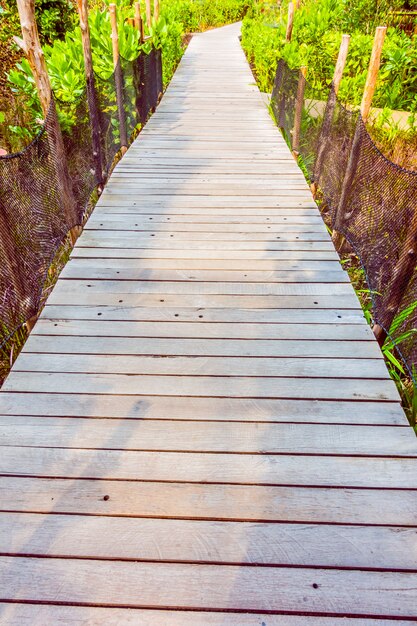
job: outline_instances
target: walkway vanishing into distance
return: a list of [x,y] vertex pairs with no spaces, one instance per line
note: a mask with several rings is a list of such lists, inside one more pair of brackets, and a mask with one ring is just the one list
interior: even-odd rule
[[238,42],[237,25],[195,36],[158,110],[115,171],[0,396],[1,445],[0,464],[0,624],[21,626],[71,624],[125,626],[403,626],[417,619],[416,529],[417,445],[379,351],[303,177],[263,103]]

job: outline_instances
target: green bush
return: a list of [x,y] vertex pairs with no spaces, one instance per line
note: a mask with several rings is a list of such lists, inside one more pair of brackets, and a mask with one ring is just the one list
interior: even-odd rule
[[[285,37],[288,3],[280,7],[269,9],[259,3],[243,20],[242,44],[253,67],[261,90],[271,92],[278,59],[284,58],[293,69],[304,65],[308,66],[308,80],[319,98],[326,96],[333,74],[342,34],[347,31],[351,36],[348,58],[339,94],[342,99],[354,105],[360,104],[372,47],[374,28],[385,19],[390,8],[399,6],[399,0],[320,0],[306,0],[301,8],[295,12],[292,41],[286,44]],[[373,103],[377,107],[417,112],[417,36],[410,37],[399,29],[389,28],[386,36],[376,92]]]
[[[144,30],[152,38],[141,46],[144,51],[148,53],[152,45],[162,50],[164,86],[169,82],[184,51],[183,40],[185,33],[221,25],[242,18],[252,0],[162,0],[160,17],[158,21],[153,20],[150,28]],[[44,53],[53,91],[58,99],[68,103],[75,102],[81,95],[85,87],[84,67],[80,28],[76,24],[61,39],[55,40],[53,44],[44,46]],[[42,115],[31,70],[27,61],[23,59],[8,73],[8,81],[15,97],[16,104],[13,121],[8,123],[7,142],[9,149],[19,149],[39,129]],[[110,20],[106,2],[96,4],[96,8],[90,10],[89,20],[94,70],[99,77],[105,80],[109,78],[113,72],[113,61]],[[131,0],[118,0],[117,5],[119,48],[121,56],[128,61],[136,58],[141,48],[139,44],[138,30],[128,22],[135,15]],[[66,106],[58,110],[63,130],[68,130],[76,123],[75,108]],[[48,5],[64,5],[67,0],[37,0]],[[38,22],[43,19],[37,11]],[[75,12],[71,19],[77,21]],[[144,5],[141,14],[145,15]]]
[[[76,20],[76,14],[73,6],[70,0],[35,0],[35,8],[37,16],[37,23],[41,41],[42,44],[51,44],[57,39],[61,39],[65,37],[65,33],[74,27]],[[16,0],[3,0],[3,8],[1,12],[2,20],[0,31],[0,38],[4,40],[9,38],[13,35],[20,35],[20,24],[17,9]]]

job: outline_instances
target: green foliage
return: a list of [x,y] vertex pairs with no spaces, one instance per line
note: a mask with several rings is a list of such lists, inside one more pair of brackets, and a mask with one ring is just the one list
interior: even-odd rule
[[[183,38],[185,33],[223,24],[240,19],[245,13],[251,0],[162,0],[161,5],[161,14],[158,21],[153,20],[146,32],[151,38],[140,47],[138,30],[129,22],[134,15],[133,3],[129,0],[117,0],[117,12],[120,56],[130,61],[137,57],[141,49],[148,53],[152,45],[162,49],[163,75],[165,87],[170,80],[183,53]],[[67,103],[74,103],[83,93],[85,86],[84,67],[80,28],[76,24],[60,39],[56,39],[52,45],[44,46],[45,58],[53,90],[58,100]],[[7,76],[20,113],[15,113],[13,120],[9,117],[7,142],[10,149],[19,149],[39,130],[42,119],[42,112],[37,96],[33,77],[28,63],[24,58]],[[88,13],[95,74],[105,81],[114,72],[110,20],[106,2],[96,2],[96,6]],[[63,131],[68,130],[76,123],[75,106],[59,106],[58,111]],[[38,0],[45,9],[62,10],[67,0]],[[101,89],[108,89],[103,82]],[[141,14],[145,15],[144,5]],[[132,77],[126,77],[128,83]]]
[[343,29],[347,32],[351,32],[360,27],[368,34],[373,34],[376,27],[382,24],[386,24],[388,16],[392,10],[401,10],[404,5],[404,0],[344,0],[343,5]]
[[165,17],[167,23],[177,23],[182,25],[185,32],[195,32],[237,21],[243,18],[248,9],[252,4],[252,0],[163,0],[161,3],[161,15]]
[[[416,425],[417,407],[417,390],[408,372],[404,368],[401,358],[400,352],[402,344],[414,339],[417,332],[417,328],[412,328],[408,330],[398,333],[407,322],[414,312],[417,307],[417,301],[414,301],[395,316],[389,331],[389,335],[386,339],[382,347],[382,351],[385,357],[388,369],[391,376],[395,382],[401,395],[406,412],[410,420],[411,424]],[[413,369],[412,377],[416,382],[417,378],[417,374]]]
[[[70,0],[35,0],[35,6],[38,28],[42,44],[52,44],[55,40],[64,38],[66,32],[74,27],[76,20],[76,14],[73,6]],[[1,12],[2,20],[0,31],[0,39],[7,39],[13,35],[20,35],[20,24],[17,9],[16,0],[3,0],[3,8]]]
[[[242,43],[248,57],[254,68],[261,91],[271,91],[278,59],[284,58],[292,69],[306,64],[308,68],[308,80],[318,98],[325,97],[332,78],[340,44],[342,33],[347,31],[351,36],[348,58],[339,94],[340,98],[354,105],[359,105],[362,97],[372,45],[375,26],[382,23],[390,10],[403,4],[398,0],[346,0],[305,0],[300,9],[295,12],[292,41],[288,44],[285,39],[288,1],[283,7],[267,8],[261,4],[248,13],[243,22]],[[385,41],[377,88],[373,103],[377,107],[413,111],[417,110],[417,36],[412,37],[398,29],[389,27]]]

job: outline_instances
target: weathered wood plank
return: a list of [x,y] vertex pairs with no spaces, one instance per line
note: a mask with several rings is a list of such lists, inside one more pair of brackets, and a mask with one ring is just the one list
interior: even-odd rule
[[0,517],[0,550],[2,554],[79,557],[160,561],[243,564],[294,565],[303,566],[314,565],[358,568],[367,567],[371,561],[375,569],[415,569],[414,551],[416,532],[413,528],[290,524],[280,524],[239,522],[209,522],[205,521],[85,516],[2,513]]
[[174,238],[160,237],[154,239],[151,232],[148,236],[140,237],[137,232],[135,238],[128,234],[129,231],[100,231],[92,230],[83,232],[78,244],[79,248],[88,247],[105,248],[158,249],[162,250],[166,249],[173,250],[178,249],[183,250],[185,245],[189,250],[238,251],[262,251],[266,253],[276,251],[313,251],[317,252],[326,251],[334,251],[331,241],[317,241],[283,240],[283,239],[265,242],[255,241],[215,241],[195,239],[184,241],[180,239],[176,242]]
[[[163,307],[194,307],[206,309],[219,308],[236,310],[243,309],[268,310],[274,309],[327,310],[337,308],[346,311],[361,311],[359,301],[353,293],[347,294],[323,295],[276,296],[272,295],[204,294],[131,293],[113,293],[99,292],[89,289],[81,291],[77,300],[79,306],[118,306],[158,308]],[[57,293],[55,289],[47,301],[52,305],[74,305],[74,299],[70,293]],[[337,323],[345,323],[341,321]]]
[[[417,494],[416,490],[366,489],[354,489],[319,487],[289,487],[143,482],[78,479],[65,480],[6,476],[0,478],[0,499],[2,510],[10,512],[55,513],[164,518],[272,522],[280,521],[370,525],[397,525],[415,527],[417,520]],[[383,591],[387,595],[388,590],[384,587]]]
[[[0,606],[0,616],[10,626],[45,626],[45,624],[53,624],[59,626],[70,623],[81,624],[85,626],[96,626],[101,623],[110,626],[153,626],[160,624],[167,626],[393,626],[392,620],[378,619],[335,617],[323,617],[286,615],[254,614],[188,611],[150,610],[71,606],[7,603],[3,602]],[[396,620],[394,626],[409,626],[410,621]]]
[[353,424],[362,425],[391,425],[409,428],[408,423],[399,403],[362,402],[346,401],[290,400],[225,398],[193,398],[171,397],[94,395],[49,393],[24,394],[3,391],[0,395],[0,415],[9,416],[50,416],[84,418],[118,418],[138,420],[170,420],[252,422]]
[[113,235],[113,237],[121,236],[126,237],[135,237],[136,241],[146,240],[150,237],[157,237],[157,240],[167,240],[173,238],[183,242],[192,239],[202,241],[209,241],[214,238],[219,242],[238,242],[253,241],[266,242],[278,240],[287,241],[298,241],[325,242],[329,240],[329,236],[326,230],[321,228],[319,232],[301,232],[297,229],[276,235],[275,231],[267,232],[259,232],[253,231],[249,226],[246,228],[235,225],[236,232],[226,231],[223,227],[217,232],[213,229],[202,229],[195,231],[189,229],[185,230],[175,230],[171,227],[168,231],[147,225],[142,231],[139,226],[135,229],[111,228],[107,229],[99,226],[90,228],[87,223],[86,229],[98,232],[105,230]]
[[126,321],[168,321],[176,317],[180,320],[197,321],[203,319],[207,322],[268,323],[292,323],[309,324],[320,323],[327,324],[334,323],[363,324],[363,313],[358,310],[301,309],[244,309],[222,308],[184,307],[157,306],[153,307],[137,306],[90,306],[76,305],[60,306],[51,304],[46,306],[42,313],[42,319],[96,319],[100,316],[103,320]]
[[[301,230],[301,225],[318,225],[322,227],[320,216],[304,214],[299,216],[293,216],[292,214],[288,216],[255,216],[251,215],[247,216],[220,215],[208,216],[201,214],[178,215],[169,213],[160,215],[144,216],[143,221],[146,219],[153,224],[171,223],[171,227],[174,223],[177,230],[180,224],[246,224],[262,224],[269,225],[273,224],[275,229],[281,231],[287,230],[286,225],[291,225],[294,229],[294,224],[298,224]],[[104,222],[105,225],[116,220],[120,224],[122,224],[122,218],[125,223],[130,219],[134,222],[135,218],[128,213],[121,216],[116,211],[116,215],[111,214],[103,209],[95,211],[94,215],[90,219],[89,224]],[[275,225],[280,224],[279,228]]]
[[266,603],[271,611],[294,611],[302,602],[306,612],[332,614],[336,603],[341,612],[352,615],[416,617],[415,588],[417,575],[405,573],[321,570],[282,568],[222,566],[119,562],[55,559],[36,559],[20,558],[20,571],[26,574],[24,587],[16,569],[17,562],[9,557],[0,557],[0,567],[3,583],[0,592],[2,600],[12,597],[23,600],[36,597],[45,602],[63,602],[129,606],[137,607],[234,609],[262,611]]
[[390,379],[389,373],[382,358],[370,359],[358,359],[353,357],[348,359],[338,358],[265,358],[258,356],[254,358],[243,358],[243,355],[233,357],[161,355],[155,351],[152,355],[114,355],[104,354],[100,355],[54,354],[40,354],[24,352],[13,370],[17,372],[53,372],[115,374],[165,375],[198,376],[215,376],[232,377],[243,376],[252,377],[341,378]]
[[[288,259],[283,261],[273,260],[263,260],[203,259],[199,258],[191,259],[172,258],[166,259],[141,259],[117,258],[111,263],[113,270],[179,270],[189,272],[193,270],[208,270],[212,272],[219,270],[226,273],[234,271],[245,272],[248,277],[262,275],[268,280],[271,276],[284,274],[285,271],[296,280],[299,273],[305,272],[315,276],[317,272],[325,272],[342,274],[342,270],[337,260],[296,260],[292,261]],[[85,258],[72,258],[69,263],[70,267],[94,272],[103,265],[103,259],[92,260]],[[345,271],[342,276],[347,276]]]
[[116,262],[113,267],[104,267],[99,263],[86,265],[82,263],[68,263],[63,270],[61,276],[61,280],[70,279],[116,280],[123,281],[184,281],[207,282],[220,282],[263,283],[267,282],[274,283],[320,283],[324,284],[349,283],[349,276],[336,264],[333,271],[325,270],[326,271],[312,269],[308,270],[269,271],[263,270],[218,270],[185,268],[181,269],[172,269],[120,268]]
[[[243,174],[200,174],[194,173],[184,176],[167,174],[151,175],[144,173],[138,175],[132,171],[127,174],[116,172],[112,178],[112,187],[115,182],[117,186],[121,184],[144,187],[148,190],[162,185],[173,186],[178,186],[182,193],[190,187],[198,186],[199,190],[204,192],[208,185],[212,196],[213,186],[221,193],[223,188],[228,189],[239,187],[241,193],[253,188],[262,189],[283,189],[291,191],[295,189],[309,190],[302,173],[286,173],[285,177],[273,174],[265,174],[249,178]],[[276,143],[276,131],[274,139]]]
[[63,335],[121,337],[198,338],[207,339],[212,338],[257,340],[266,339],[320,340],[367,341],[374,343],[372,332],[367,325],[349,324],[317,324],[310,326],[295,324],[243,323],[239,324],[229,323],[215,323],[200,321],[178,321],[176,317],[179,313],[173,316],[172,321],[159,322],[156,326],[153,322],[115,322],[104,320],[62,320],[52,321],[43,318],[38,321],[33,331],[33,335]]
[[190,260],[191,262],[199,260],[216,261],[227,261],[245,263],[253,262],[280,263],[285,260],[290,263],[309,262],[314,263],[322,261],[338,262],[339,258],[335,252],[330,250],[311,250],[307,251],[299,250],[256,251],[246,250],[218,250],[202,249],[198,250],[188,249],[167,249],[131,248],[81,247],[77,247],[72,251],[71,258],[99,258],[103,260],[108,258],[127,259],[139,259],[157,261],[169,259],[173,261]]
[[148,452],[111,450],[65,449],[61,448],[4,446],[1,450],[0,461],[0,474],[5,475],[31,476],[55,478],[77,478],[81,476],[85,478],[201,483],[245,484],[252,485],[291,485],[417,489],[417,458],[371,458],[361,457],[265,455],[254,454],[204,453]]
[[[314,340],[252,340],[236,339],[227,341],[220,339],[133,337],[106,337],[99,341],[95,336],[63,335],[32,335],[24,346],[24,353],[50,354],[115,355],[132,355],[187,356],[260,358],[285,357],[290,354],[295,358],[333,358],[379,359],[382,364],[378,347],[372,341],[351,341],[327,340],[323,342]],[[336,362],[336,370],[340,366]],[[371,371],[367,377],[373,376]]]
[[144,193],[138,194],[135,198],[132,194],[116,193],[108,193],[105,191],[100,199],[100,205],[112,205],[116,204],[138,206],[144,206],[164,208],[180,208],[184,207],[209,209],[214,208],[246,208],[257,207],[264,208],[295,207],[317,208],[310,197],[307,201],[295,197],[289,192],[285,195],[281,196],[274,194],[260,197],[254,196],[237,195],[231,196],[184,195],[178,192],[173,196],[162,195],[160,196],[151,195]]
[[[210,209],[210,215],[212,219],[219,217],[221,222],[225,219],[232,221],[240,218],[243,221],[264,221],[269,217],[271,222],[280,223],[287,217],[287,221],[301,222],[304,218],[308,220],[312,218],[316,221],[321,218],[318,216],[315,209],[307,207],[303,208],[291,206],[281,206],[278,208],[250,208],[242,209],[234,208],[224,209],[220,208],[214,209]],[[131,203],[123,205],[118,203],[108,202],[96,206],[95,210],[95,214],[104,216],[110,214],[117,215],[121,213],[130,215],[133,214],[137,215],[166,217],[170,216],[177,219],[187,218],[204,218],[208,215],[204,208],[196,207],[190,207],[165,209],[153,206],[151,207]]]
[[156,294],[223,295],[298,296],[336,296],[341,295],[350,297],[350,302],[358,302],[350,283],[251,283],[231,282],[225,283],[221,282],[153,281],[83,280],[72,279],[59,281],[54,291],[55,296],[76,293],[81,300],[83,292],[90,290],[96,293],[115,294]]
[[[49,418],[41,419],[29,416],[0,416],[1,445],[37,446],[81,448],[98,448],[153,451],[219,452],[265,454],[316,454],[406,457],[417,457],[414,435],[410,428],[396,428],[388,426],[364,426],[360,428],[350,425],[304,424],[236,422],[197,422],[170,421],[170,414],[166,413],[164,423],[160,420],[91,420],[90,424],[88,418]],[[192,407],[194,400],[189,400]],[[146,413],[146,405],[142,410]]]

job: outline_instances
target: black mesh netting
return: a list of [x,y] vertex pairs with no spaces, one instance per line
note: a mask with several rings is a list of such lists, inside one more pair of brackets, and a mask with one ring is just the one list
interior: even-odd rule
[[298,70],[291,70],[285,62],[281,59],[278,64],[274,87],[271,100],[272,109],[278,125],[281,129],[288,144],[293,146],[293,133],[297,100],[297,94],[300,84],[303,94],[301,117],[301,130],[297,150],[303,158],[303,162],[311,179],[313,179],[314,172],[315,156],[317,152],[319,137],[322,125],[325,103],[318,99],[313,89],[303,76]]
[[298,71],[292,70],[281,60],[278,65],[271,104],[277,123],[281,127],[288,142],[293,146],[295,115],[300,85],[304,88],[299,144],[297,148],[310,180],[315,182],[323,194],[324,202],[323,207],[333,228],[344,236],[358,257],[364,269],[373,304],[373,318],[394,342],[416,382],[417,350],[417,276],[416,268],[417,232],[417,172],[406,170],[388,160],[376,146],[367,130],[359,112],[349,110],[338,100],[331,86],[326,103],[319,98]]
[[[106,80],[95,77],[75,103],[53,100],[40,132],[22,152],[0,156],[0,346],[7,341],[20,326],[38,312],[44,284],[52,261],[65,236],[74,227],[82,223],[95,188],[105,182],[116,154],[124,142],[123,133],[130,139],[156,106],[162,87],[161,52],[154,49],[148,54],[142,53],[133,62],[121,59],[113,74]],[[123,102],[123,116],[119,115],[117,103]],[[55,115],[58,114],[60,132],[56,132]]]

